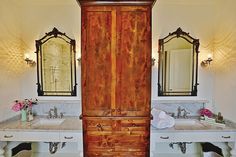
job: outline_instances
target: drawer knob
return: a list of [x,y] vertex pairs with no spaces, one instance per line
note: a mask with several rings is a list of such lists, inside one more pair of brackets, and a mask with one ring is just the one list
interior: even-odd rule
[[67,137],[68,136],[64,136],[65,139],[73,139],[73,136]]
[[8,135],[10,136],[6,135],[5,134],[4,138],[12,138],[14,136],[12,135]]
[[169,136],[165,136],[165,137],[162,136],[159,138],[164,139],[169,139]]
[[103,131],[103,128],[101,124],[98,124],[97,127],[99,131]]
[[222,136],[222,138],[227,139],[231,138],[231,136]]

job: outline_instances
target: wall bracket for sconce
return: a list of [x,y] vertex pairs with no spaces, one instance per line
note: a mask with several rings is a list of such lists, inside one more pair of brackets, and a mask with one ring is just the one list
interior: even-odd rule
[[156,65],[155,64],[156,59],[154,58],[152,58],[152,66]]
[[79,65],[81,65],[81,58],[77,58],[78,64]]
[[35,66],[36,64],[37,63],[33,60],[27,57],[26,56],[25,60],[27,64],[27,65],[31,66]]
[[202,67],[206,67],[210,65],[210,63],[214,60],[210,57],[208,57],[208,59],[202,61],[201,64]]

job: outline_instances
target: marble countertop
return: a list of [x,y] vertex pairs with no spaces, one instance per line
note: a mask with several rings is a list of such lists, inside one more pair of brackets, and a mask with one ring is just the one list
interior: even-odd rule
[[[41,118],[43,117],[41,116],[36,116],[33,121],[29,122],[21,122],[19,117],[16,117],[12,118],[0,123],[0,131],[40,131],[53,132],[57,131],[62,132],[81,132],[82,134],[82,121],[79,117],[75,116],[76,117],[70,116],[65,116],[64,118],[65,120],[61,123],[63,124],[52,126],[40,126],[34,125],[40,117]],[[158,133],[179,132],[236,132],[236,124],[228,120],[226,120],[226,125],[224,128],[210,125],[204,125],[204,127],[188,127],[178,128],[178,129],[174,126],[170,128],[164,129],[157,129],[152,126],[151,127],[151,133]]]
[[43,117],[39,116],[34,117],[34,120],[30,122],[21,122],[19,116],[12,118],[0,123],[0,131],[40,131],[53,132],[57,131],[65,132],[63,131],[70,132],[82,132],[82,122],[79,117],[65,116],[64,119],[65,119],[60,125],[48,126],[42,126],[34,125],[39,119]]
[[[151,127],[151,132],[154,133],[160,133],[177,132],[236,132],[236,124],[234,122],[227,120],[225,120],[226,125],[224,126],[226,127],[220,127],[207,124],[203,124],[203,127],[197,127],[193,126],[183,127],[181,128],[180,126],[177,130],[176,126],[174,126],[170,128],[162,129],[158,129],[152,126]],[[199,122],[200,124],[200,121]]]

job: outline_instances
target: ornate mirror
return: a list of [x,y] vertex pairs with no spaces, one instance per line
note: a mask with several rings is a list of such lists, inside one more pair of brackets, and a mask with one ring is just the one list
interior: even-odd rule
[[159,50],[158,83],[158,96],[197,96],[197,87],[198,83],[197,81],[198,75],[198,66],[199,40],[192,37],[188,33],[184,32],[180,27],[175,32],[171,33],[163,39],[159,39]]
[[38,96],[76,96],[76,73],[75,50],[75,40],[69,38],[66,34],[61,32],[55,28],[50,32],[46,33],[46,35],[40,39],[36,41],[37,65],[37,76],[38,84],[37,82],[38,87],[37,92],[38,90]]

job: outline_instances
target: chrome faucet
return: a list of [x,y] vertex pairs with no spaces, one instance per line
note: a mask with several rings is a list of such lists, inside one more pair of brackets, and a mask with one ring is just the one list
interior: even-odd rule
[[[177,112],[177,118],[187,118],[188,116],[187,115],[191,113],[189,111],[188,113],[185,109],[181,109],[181,107],[178,107]],[[183,110],[183,115],[181,114],[182,112]]]
[[54,106],[53,111],[53,118],[58,118],[57,108]]
[[49,119],[54,118],[63,118],[64,117],[64,113],[66,112],[60,112],[62,113],[58,114],[58,110],[57,107],[54,106],[54,108],[50,108],[49,113],[48,111],[48,116],[47,116]]
[[188,118],[188,116],[187,115],[191,113],[189,112],[187,112],[184,108],[183,112],[184,110],[183,117],[184,118]]
[[48,116],[47,116],[50,120],[53,116],[53,113],[52,115],[53,109],[50,109],[48,112]]
[[181,112],[184,110],[180,108],[182,107],[178,107],[177,112],[177,118],[180,118],[181,116]]

